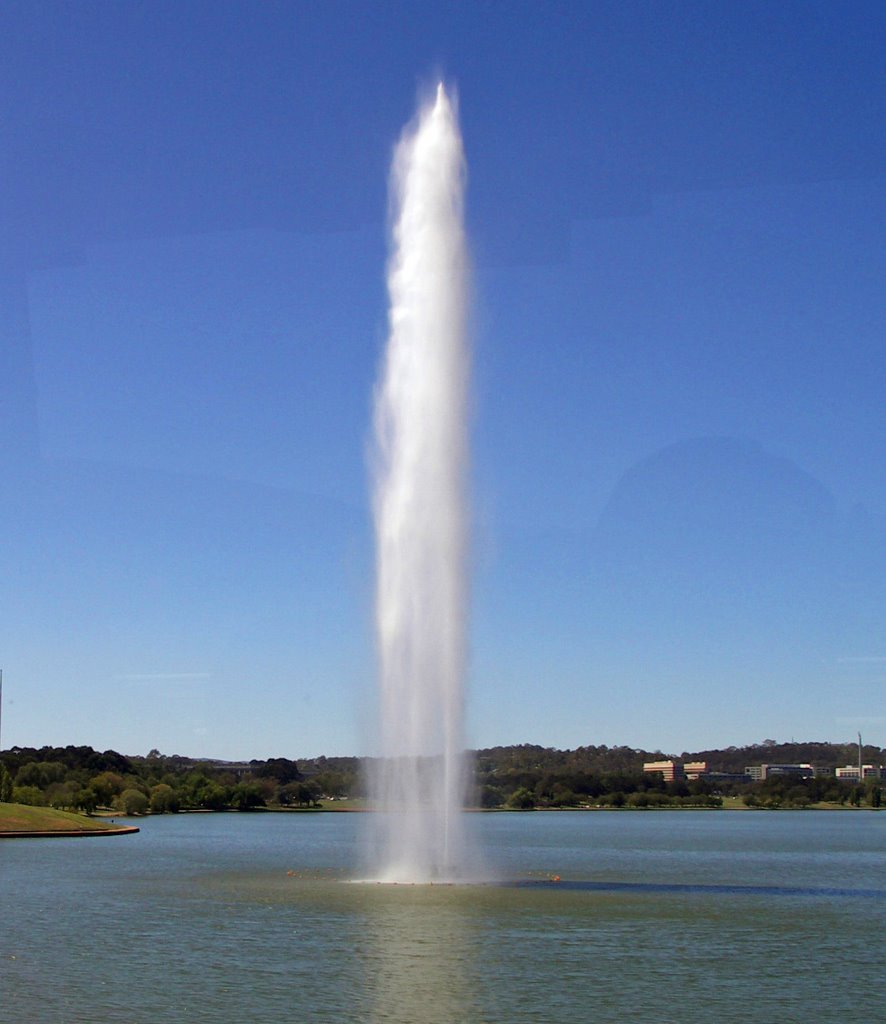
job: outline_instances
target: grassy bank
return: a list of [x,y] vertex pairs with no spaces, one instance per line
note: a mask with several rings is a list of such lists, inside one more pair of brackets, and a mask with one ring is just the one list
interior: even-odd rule
[[9,803],[0,803],[0,834],[14,832],[59,833],[116,831],[120,827],[107,820],[94,818],[75,813],[48,808]]

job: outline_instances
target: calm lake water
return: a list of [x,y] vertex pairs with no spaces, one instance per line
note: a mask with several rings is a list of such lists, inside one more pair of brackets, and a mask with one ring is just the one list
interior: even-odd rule
[[250,1024],[364,1021],[397,1024],[557,1022],[722,1024],[728,1022],[847,1024],[883,1019],[882,947],[886,920],[886,814],[858,812],[686,812],[482,814],[468,817],[503,884],[487,886],[397,887],[347,882],[358,874],[364,816],[355,814],[180,815],[146,819],[137,837],[0,841],[0,1022],[21,1024],[216,1022]]

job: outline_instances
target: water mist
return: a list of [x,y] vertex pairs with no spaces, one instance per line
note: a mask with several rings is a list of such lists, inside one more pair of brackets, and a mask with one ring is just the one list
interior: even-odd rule
[[381,700],[381,756],[372,784],[374,801],[381,812],[375,816],[374,877],[391,882],[426,882],[463,879],[468,869],[463,809],[466,782],[462,726],[465,665],[467,517],[466,505],[468,352],[466,342],[466,261],[463,215],[465,164],[455,107],[441,85],[396,146],[391,174],[392,238],[388,270],[389,336],[375,406],[374,504],[377,569],[376,618]]

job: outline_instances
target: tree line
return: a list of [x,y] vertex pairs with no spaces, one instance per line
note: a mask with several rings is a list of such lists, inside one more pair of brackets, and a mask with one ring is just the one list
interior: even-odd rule
[[358,759],[316,759],[307,774],[296,761],[281,757],[251,761],[245,764],[193,759],[178,755],[166,756],[154,749],[145,757],[128,757],[111,750],[100,753],[87,746],[69,747],[15,748],[0,753],[0,801],[93,812],[99,808],[119,811],[124,814],[173,813],[183,810],[249,810],[269,806],[308,808],[320,806],[322,799],[334,800],[346,795],[357,783],[349,763]]
[[[170,813],[186,810],[252,810],[265,807],[314,808],[339,799],[364,797],[368,759],[337,757],[294,760],[282,757],[238,763],[195,759],[152,751],[145,756],[126,756],[112,750],[99,752],[87,746],[15,748],[0,753],[0,801],[58,807],[91,813],[101,808],[127,814]],[[469,754],[472,768],[471,805],[491,809],[569,808],[586,806],[644,808],[671,806],[719,807],[725,797],[738,796],[750,807],[803,807],[820,802],[881,806],[881,781],[844,782],[827,773],[808,779],[780,775],[761,782],[715,776],[665,782],[660,774],[643,773],[643,762],[666,759],[664,753],[625,747],[589,746],[566,750],[523,744],[482,749]],[[824,770],[858,761],[857,745],[821,743],[781,744],[766,740],[762,745],[683,753],[680,761],[704,760],[714,772],[736,775],[754,763],[811,763]],[[865,763],[884,763],[886,750],[866,746],[862,752]]]

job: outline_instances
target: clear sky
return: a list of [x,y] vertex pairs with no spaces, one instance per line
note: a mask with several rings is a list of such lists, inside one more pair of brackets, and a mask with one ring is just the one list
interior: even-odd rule
[[374,710],[373,555],[366,463],[372,390],[385,337],[386,188],[391,151],[419,96],[439,75],[458,90],[469,173],[467,207],[473,262],[473,568],[467,740],[473,747],[525,741],[560,747],[619,743],[671,752],[789,738],[886,742],[886,374],[884,366],[884,9],[881,3],[377,2],[12,3],[0,6],[0,660],[4,673],[1,745],[89,744],[100,749],[237,758],[369,753]]

